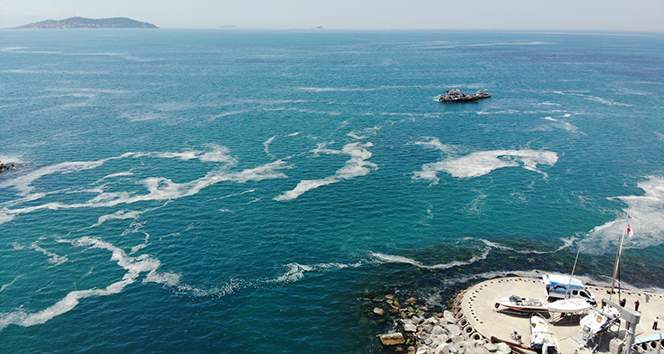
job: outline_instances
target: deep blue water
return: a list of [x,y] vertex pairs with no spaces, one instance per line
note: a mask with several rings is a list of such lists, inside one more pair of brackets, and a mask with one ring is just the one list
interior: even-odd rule
[[[0,31],[0,160],[19,161],[19,171],[0,175],[0,340],[3,352],[110,352],[357,353],[382,351],[374,336],[386,325],[372,320],[362,299],[395,290],[411,292],[440,303],[471,280],[511,271],[569,271],[577,246],[583,250],[578,272],[602,281],[609,274],[616,240],[630,214],[636,235],[628,241],[622,278],[638,287],[664,287],[664,176],[664,36],[657,34],[565,34],[461,32],[361,32],[111,31]],[[451,106],[434,102],[432,97],[451,87],[490,90],[494,97],[481,103]]]

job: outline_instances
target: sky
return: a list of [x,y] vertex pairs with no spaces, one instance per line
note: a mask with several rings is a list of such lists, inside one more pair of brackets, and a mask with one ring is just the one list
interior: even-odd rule
[[300,29],[321,26],[333,29],[474,29],[497,30],[626,31],[664,32],[664,0],[423,0],[0,0],[0,27],[9,27],[47,19],[59,19],[74,16],[99,18],[121,16],[149,22],[165,28],[216,28],[233,25],[243,28],[274,29]]

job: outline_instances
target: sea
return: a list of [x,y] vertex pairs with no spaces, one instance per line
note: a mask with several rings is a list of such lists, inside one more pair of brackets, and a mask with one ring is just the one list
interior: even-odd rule
[[[57,30],[0,32],[0,161],[17,163],[17,170],[0,173],[0,353],[383,353],[376,335],[390,328],[390,321],[372,316],[370,299],[392,293],[417,296],[431,306],[445,306],[456,292],[479,280],[509,274],[569,273],[580,249],[575,275],[599,283],[610,281],[618,240],[629,222],[635,235],[626,239],[620,274],[625,287],[664,289],[664,35],[651,33],[565,33],[426,31],[329,31],[161,30]],[[494,97],[477,103],[444,105],[433,98],[454,87],[471,93],[486,88]]]

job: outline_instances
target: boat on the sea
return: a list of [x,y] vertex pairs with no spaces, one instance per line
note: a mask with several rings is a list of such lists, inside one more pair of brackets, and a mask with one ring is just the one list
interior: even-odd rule
[[436,97],[436,101],[444,103],[455,103],[476,102],[480,100],[489,98],[492,96],[485,90],[480,90],[473,94],[467,94],[462,91],[458,89],[451,89],[441,95]]
[[540,299],[523,297],[515,295],[510,296],[497,299],[494,306],[496,310],[508,310],[527,313],[534,312],[544,312],[548,311],[546,304]]
[[538,353],[549,354],[554,354],[559,352],[559,347],[558,342],[553,332],[550,330],[549,325],[545,319],[536,315],[530,318],[531,343],[530,347]]

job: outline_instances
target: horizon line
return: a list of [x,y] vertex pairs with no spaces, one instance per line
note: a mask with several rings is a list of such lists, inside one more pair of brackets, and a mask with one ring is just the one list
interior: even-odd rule
[[279,32],[296,31],[329,32],[340,31],[373,32],[387,31],[394,32],[435,31],[460,31],[483,32],[512,33],[512,32],[525,33],[556,34],[664,34],[664,30],[632,30],[610,29],[564,29],[556,28],[544,29],[522,28],[499,28],[469,27],[465,28],[459,27],[454,28],[446,27],[361,27],[327,27],[323,25],[308,27],[245,27],[237,25],[222,25],[214,27],[161,26],[154,24],[159,28],[50,28],[46,29],[38,28],[30,28],[6,27],[0,28],[0,30],[33,31],[93,30],[208,30],[233,31],[270,31]]

